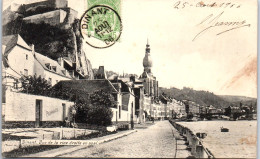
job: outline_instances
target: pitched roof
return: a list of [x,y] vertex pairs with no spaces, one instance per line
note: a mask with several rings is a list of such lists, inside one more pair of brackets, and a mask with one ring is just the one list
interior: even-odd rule
[[9,65],[8,61],[4,55],[2,53],[2,64],[4,65],[1,65],[5,67],[4,68],[10,67],[9,66]]
[[135,83],[142,83],[142,81],[141,80],[136,78],[135,81]]
[[98,90],[102,90],[101,89],[106,92],[113,93],[118,93],[118,92],[109,80],[105,79],[99,79],[91,80],[83,79],[81,80],[75,80],[61,81],[57,83],[54,87],[58,87],[62,89],[68,89],[77,90],[83,93],[87,94],[92,93]]
[[112,83],[112,84],[117,91],[121,91],[119,90],[120,88],[119,83]]
[[2,45],[6,46],[5,51],[4,55],[5,53],[5,55],[9,53],[13,47],[17,45],[29,50],[31,50],[30,46],[28,46],[28,45],[22,38],[19,34],[16,34],[12,35],[4,36],[2,39]]
[[73,65],[70,59],[68,58],[70,57],[63,57],[64,61],[72,67],[73,67]]
[[130,82],[130,78],[128,77],[120,77],[119,79],[123,81],[124,82]]
[[166,96],[165,98],[165,96],[161,94],[159,97],[159,99],[163,102],[167,102],[168,100]]
[[114,74],[108,77],[109,80],[113,80],[119,77],[118,76],[117,74]]
[[[116,80],[110,80],[110,82],[112,82],[114,84],[121,83],[121,92],[130,92],[129,87],[127,84],[120,79]],[[118,87],[117,89],[119,89]]]
[[[67,75],[64,73],[65,69],[59,65],[57,61],[53,60],[48,57],[36,52],[35,53],[35,59],[41,64],[44,69],[54,73],[68,78],[72,78],[68,73]],[[56,72],[54,69],[52,66],[56,67]],[[48,68],[48,66],[49,65],[52,67]]]
[[209,108],[210,109],[216,109],[214,106],[210,105]]

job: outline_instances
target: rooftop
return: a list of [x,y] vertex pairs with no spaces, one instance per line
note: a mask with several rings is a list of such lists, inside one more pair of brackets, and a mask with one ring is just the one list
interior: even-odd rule
[[88,94],[92,93],[98,90],[102,90],[101,89],[106,92],[113,93],[118,93],[118,92],[109,80],[105,79],[99,79],[91,80],[84,79],[80,80],[75,80],[61,81],[57,83],[54,87],[64,89],[68,89],[77,90],[83,93]]
[[66,75],[65,70],[65,69],[59,65],[59,63],[57,61],[53,60],[48,57],[36,52],[35,53],[35,59],[41,64],[44,69],[57,74],[63,76],[70,78],[73,78],[67,73]]
[[4,55],[6,56],[12,49],[14,47],[17,45],[18,45],[30,51],[31,51],[31,49],[29,45],[23,40],[19,34],[15,34],[13,35],[3,36],[2,39],[2,45],[6,46],[5,47],[5,50]]

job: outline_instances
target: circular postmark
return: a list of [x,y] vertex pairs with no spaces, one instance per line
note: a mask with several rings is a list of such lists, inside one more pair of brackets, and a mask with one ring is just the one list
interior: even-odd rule
[[122,30],[122,26],[121,19],[119,15],[115,10],[108,6],[102,5],[97,5],[90,8],[85,12],[80,20],[80,31],[81,35],[86,43],[95,48],[106,48],[112,46],[120,37]]

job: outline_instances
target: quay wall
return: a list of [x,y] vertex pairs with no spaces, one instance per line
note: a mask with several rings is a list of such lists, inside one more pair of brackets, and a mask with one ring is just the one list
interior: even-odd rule
[[187,146],[188,144],[188,149],[190,150],[192,155],[197,158],[214,158],[213,154],[204,146],[203,145],[201,139],[188,128],[181,125],[173,121],[170,121],[170,122],[179,132],[185,139],[186,141]]

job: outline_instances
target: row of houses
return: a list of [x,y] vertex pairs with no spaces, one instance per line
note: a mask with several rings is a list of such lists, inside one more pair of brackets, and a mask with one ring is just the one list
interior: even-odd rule
[[61,57],[57,59],[51,59],[41,53],[36,52],[33,45],[28,45],[19,34],[3,37],[2,50],[2,85],[3,91],[2,100],[3,110],[2,112],[3,120],[6,125],[32,127],[47,126],[58,126],[67,118],[71,118],[69,111],[74,104],[72,101],[37,95],[33,95],[20,92],[21,86],[21,78],[29,76],[40,76],[48,81],[53,88],[59,88],[61,92],[65,89],[76,90],[82,92],[77,95],[86,98],[90,94],[101,89],[112,94],[116,101],[117,105],[111,108],[113,112],[113,116],[112,121],[117,123],[120,122],[144,122],[148,118],[153,117],[160,118],[169,116],[167,105],[159,97],[158,82],[151,72],[152,64],[150,53],[150,45],[146,44],[146,53],[143,61],[144,71],[140,77],[133,76],[127,77],[115,75],[107,77],[104,66],[100,66],[98,71],[94,79],[88,79],[77,69],[76,62],[70,60],[65,57]]
[[124,77],[124,76],[113,75],[107,77],[104,66],[100,66],[95,76],[95,79],[87,79],[76,66],[76,62],[71,61],[65,57],[61,57],[55,60],[43,55],[34,50],[34,45],[28,45],[19,34],[3,37],[2,52],[2,71],[3,105],[3,109],[2,113],[4,122],[13,125],[25,125],[29,127],[36,126],[58,126],[66,118],[71,118],[69,110],[75,104],[68,100],[64,100],[36,95],[32,95],[19,92],[21,85],[21,77],[37,75],[44,78],[48,81],[50,85],[63,91],[67,89],[76,90],[80,93],[76,94],[82,98],[88,98],[89,94],[101,89],[112,94],[117,104],[115,107],[111,107],[113,114],[112,121],[116,123],[121,122],[144,122],[148,119],[160,119],[186,116],[188,112],[198,114],[208,110],[210,114],[218,110],[212,106],[204,109],[197,104],[191,101],[178,101],[169,97],[165,93],[159,94],[158,82],[152,72],[152,61],[150,53],[150,46],[147,42],[145,56],[143,60],[144,71],[139,77],[133,76]]
[[[70,109],[76,104],[68,99],[61,99],[49,97],[41,95],[34,95],[26,93],[21,93],[22,85],[22,79],[29,76],[34,76],[44,78],[53,88],[57,88],[61,91],[65,91],[65,89],[76,90],[81,93],[74,95],[83,98],[88,98],[89,94],[101,89],[112,94],[117,103],[115,107],[111,107],[113,114],[112,121],[116,123],[121,122],[144,122],[148,119],[155,118],[159,119],[164,118],[171,117],[174,111],[182,112],[181,105],[177,101],[171,102],[162,95],[159,95],[159,83],[152,71],[153,63],[150,52],[151,50],[148,40],[145,50],[145,55],[143,59],[144,72],[139,76],[129,76],[129,77],[114,75],[107,77],[104,66],[100,66],[95,77],[88,77],[83,70],[88,70],[85,63],[78,59],[84,59],[76,56],[81,56],[76,53],[74,58],[64,57],[60,57],[56,59],[52,59],[47,56],[45,52],[37,52],[32,44],[28,45],[21,35],[16,34],[2,37],[2,101],[3,109],[2,114],[4,123],[11,125],[31,127],[47,126],[58,126],[67,118],[71,119]],[[65,29],[73,23],[77,16],[77,12],[68,7],[68,0],[49,0],[45,1],[41,1],[24,5],[12,4],[9,9],[14,12],[24,14],[23,22],[26,24],[28,23],[39,24],[43,23],[55,26],[62,24]]]
[[212,105],[204,106],[198,104],[192,101],[188,100],[183,100],[182,102],[184,103],[186,112],[187,113],[198,114],[196,115],[201,114],[214,114],[223,113],[223,110],[222,109],[218,109]]

